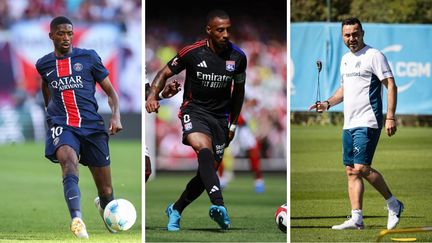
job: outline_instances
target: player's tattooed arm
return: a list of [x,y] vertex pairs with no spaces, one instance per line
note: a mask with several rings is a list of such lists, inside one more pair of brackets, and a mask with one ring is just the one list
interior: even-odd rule
[[153,81],[151,85],[150,92],[145,106],[148,113],[155,112],[157,112],[160,105],[157,99],[159,94],[163,89],[165,86],[167,79],[173,76],[174,74],[169,68],[166,64],[166,66],[158,72]]
[[[180,90],[181,91],[180,83],[176,80],[174,80],[174,81],[165,86],[162,92],[161,93],[163,97],[157,97],[157,100],[165,99],[166,98],[170,98],[177,94]],[[145,100],[147,100],[149,96],[151,87],[149,83],[146,83],[145,86]]]
[[42,82],[42,92],[44,100],[45,108],[49,107],[48,106],[49,101],[50,97],[50,94],[48,86],[46,82]]
[[119,105],[119,99],[117,93],[113,87],[108,77],[106,77],[101,83],[100,81],[100,85],[108,97],[108,103],[111,109],[112,113],[109,130],[110,135],[114,135],[115,134],[123,129],[121,122],[120,112]]

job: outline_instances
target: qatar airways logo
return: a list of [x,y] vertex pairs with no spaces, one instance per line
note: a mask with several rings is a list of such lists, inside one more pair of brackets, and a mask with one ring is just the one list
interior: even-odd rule
[[71,76],[69,77],[64,77],[57,79],[59,80],[54,80],[50,82],[51,87],[60,91],[62,91],[72,89],[78,89],[83,88],[83,84],[81,76],[74,76],[76,77]]
[[232,78],[232,76],[226,75],[221,75],[213,73],[209,74],[204,73],[197,71],[196,73],[198,80],[199,78],[202,82],[202,86],[212,88],[225,88],[229,85],[227,84],[231,84]]

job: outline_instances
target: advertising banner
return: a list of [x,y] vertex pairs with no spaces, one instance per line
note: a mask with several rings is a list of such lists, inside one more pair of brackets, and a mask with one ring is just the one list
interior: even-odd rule
[[[365,43],[383,52],[390,64],[398,87],[398,95],[397,114],[432,114],[432,89],[431,70],[432,50],[429,46],[432,35],[432,25],[397,24],[371,24],[363,23],[365,34],[364,39]],[[306,111],[310,105],[316,101],[318,88],[322,101],[331,96],[340,85],[340,76],[339,67],[342,56],[349,51],[342,41],[341,23],[291,23],[291,65],[291,111]],[[323,66],[320,76],[320,87],[318,87],[318,71],[316,65],[317,60],[321,61]],[[342,111],[343,105],[332,107],[332,111]],[[383,108],[385,113],[388,106],[384,103]],[[383,95],[386,95],[385,88]]]

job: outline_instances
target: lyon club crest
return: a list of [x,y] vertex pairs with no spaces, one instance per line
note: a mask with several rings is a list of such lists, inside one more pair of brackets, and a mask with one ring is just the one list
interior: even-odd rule
[[230,61],[226,61],[226,70],[231,72],[235,70],[235,61],[228,60]]

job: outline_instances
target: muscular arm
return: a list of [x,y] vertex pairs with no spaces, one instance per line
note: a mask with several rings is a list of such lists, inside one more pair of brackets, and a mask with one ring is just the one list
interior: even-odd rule
[[[245,82],[241,82],[243,83],[234,83],[234,86],[232,94],[231,102],[230,123],[232,125],[236,125],[240,114],[244,99],[245,89]],[[228,144],[231,142],[234,137],[235,133],[235,128],[230,127],[228,135]]]
[[238,83],[234,84],[233,93],[232,91],[231,105],[230,120],[230,124],[237,124],[238,119],[243,104],[245,91],[245,82],[241,83]]
[[44,100],[45,107],[46,107],[47,109],[48,105],[50,98],[50,94],[49,89],[47,83],[42,81],[42,92]]
[[159,103],[157,100],[158,95],[162,90],[165,86],[167,79],[173,76],[174,74],[169,68],[166,64],[166,66],[158,72],[153,81],[150,89],[150,93],[148,95],[146,103],[146,109],[148,113],[154,112],[158,112],[157,111],[159,107]]
[[147,100],[150,93],[150,89],[151,87],[149,83],[146,83],[145,86],[145,100]]
[[118,96],[116,92],[112,86],[110,81],[108,77],[106,77],[100,84],[101,87],[107,95],[108,97],[108,103],[111,109],[112,113],[109,130],[110,134],[113,135],[123,129],[121,122],[119,104],[119,100]]
[[316,109],[320,113],[326,110],[328,110],[329,107],[334,106],[342,102],[343,100],[343,85],[336,90],[336,91],[328,100],[327,98],[328,103],[327,105],[327,102],[319,102],[318,104],[314,104],[308,108],[310,110]]
[[[180,83],[176,80],[174,80],[174,81],[165,86],[162,92],[162,96],[165,100],[165,98],[170,98],[177,94],[181,89],[180,87]],[[147,100],[150,93],[150,91],[151,87],[149,83],[146,83],[145,86],[145,100]],[[161,100],[161,99],[158,94],[157,99],[157,100]]]
[[387,101],[388,105],[387,110],[387,114],[385,124],[386,131],[388,135],[389,136],[390,136],[394,135],[396,131],[396,127],[395,114],[397,103],[397,87],[395,81],[393,77],[389,77],[381,81],[388,90],[387,95]]

